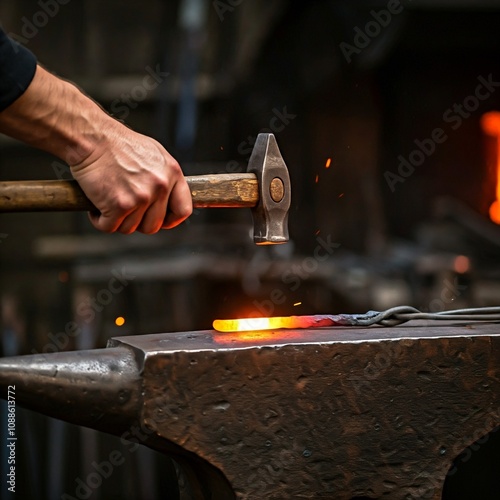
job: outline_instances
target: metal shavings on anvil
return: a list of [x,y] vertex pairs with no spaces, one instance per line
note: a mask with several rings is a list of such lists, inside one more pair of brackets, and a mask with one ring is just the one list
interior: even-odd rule
[[471,308],[442,311],[433,313],[421,311],[411,306],[397,306],[381,312],[377,311],[369,311],[363,314],[312,315],[281,317],[233,319],[225,320],[216,320],[212,323],[214,329],[221,332],[230,332],[283,329],[295,329],[316,328],[336,326],[360,326],[364,327],[376,325],[385,326],[395,326],[413,320],[457,320],[471,322],[491,322],[500,321],[500,307],[493,307]]

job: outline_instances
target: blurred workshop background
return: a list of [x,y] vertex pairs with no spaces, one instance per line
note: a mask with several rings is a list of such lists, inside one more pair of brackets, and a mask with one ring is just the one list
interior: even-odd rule
[[[289,245],[262,247],[253,245],[251,213],[246,209],[198,210],[179,228],[152,236],[96,233],[83,213],[1,214],[0,219],[2,354],[8,355],[103,347],[112,336],[206,329],[216,317],[357,312],[406,304],[428,311],[500,304],[500,217],[494,201],[500,196],[500,1],[489,0],[327,0],[323,1],[259,0],[145,0],[138,2],[82,0],[4,0],[0,5],[0,21],[5,31],[34,52],[42,65],[78,85],[118,119],[134,129],[157,139],[178,159],[187,175],[244,171],[257,133],[273,131],[290,172],[292,184]],[[37,500],[58,498],[127,499],[176,498],[171,476],[163,474],[167,459],[145,448],[131,454],[117,439],[19,410],[23,445],[22,459],[31,480],[19,483],[19,497]],[[0,180],[70,179],[69,167],[56,158],[1,135],[0,140]],[[117,446],[127,458],[117,472],[87,493],[79,484]],[[475,457],[486,451],[488,443],[463,466],[474,468],[476,498],[487,499],[492,458],[476,467]],[[454,474],[444,498],[467,498],[461,474]],[[109,286],[113,276],[124,286]],[[498,442],[492,453],[498,463]]]

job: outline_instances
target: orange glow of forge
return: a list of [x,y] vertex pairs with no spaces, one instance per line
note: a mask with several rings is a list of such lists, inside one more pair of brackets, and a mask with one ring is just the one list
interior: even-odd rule
[[495,223],[499,225],[500,225],[500,204],[498,199],[491,204],[489,211],[490,219]]
[[213,323],[213,328],[220,332],[246,332],[253,331],[272,330],[284,328],[292,329],[295,328],[304,328],[310,325],[311,321],[305,317],[295,316],[288,317],[253,318],[221,320],[215,320]]
[[496,185],[495,193],[496,199],[491,205],[489,209],[489,213],[491,220],[497,224],[500,224],[500,112],[496,111],[492,111],[484,114],[481,118],[481,126],[485,134],[492,136],[496,139],[496,146],[495,173],[496,177],[495,181]]

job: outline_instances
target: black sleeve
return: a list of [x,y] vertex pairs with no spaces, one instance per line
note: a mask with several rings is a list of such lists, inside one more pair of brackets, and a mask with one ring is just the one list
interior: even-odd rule
[[7,36],[1,28],[0,31],[0,111],[2,111],[23,94],[31,82],[34,76],[36,68],[36,58],[30,51]]

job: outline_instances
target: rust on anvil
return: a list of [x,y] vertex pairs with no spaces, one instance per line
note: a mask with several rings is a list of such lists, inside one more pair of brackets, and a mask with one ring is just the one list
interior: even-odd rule
[[455,457],[465,448],[500,424],[500,326],[492,324],[446,326],[415,324],[396,327],[293,330],[234,333],[206,331],[133,336],[113,339],[107,349],[0,359],[0,377],[4,386],[15,383],[17,401],[31,408],[65,420],[120,435],[138,420],[148,436],[147,445],[170,455],[190,470],[189,479],[198,483],[191,498],[244,499],[333,498],[341,500],[359,496],[394,499],[417,498],[440,498],[445,475]]

